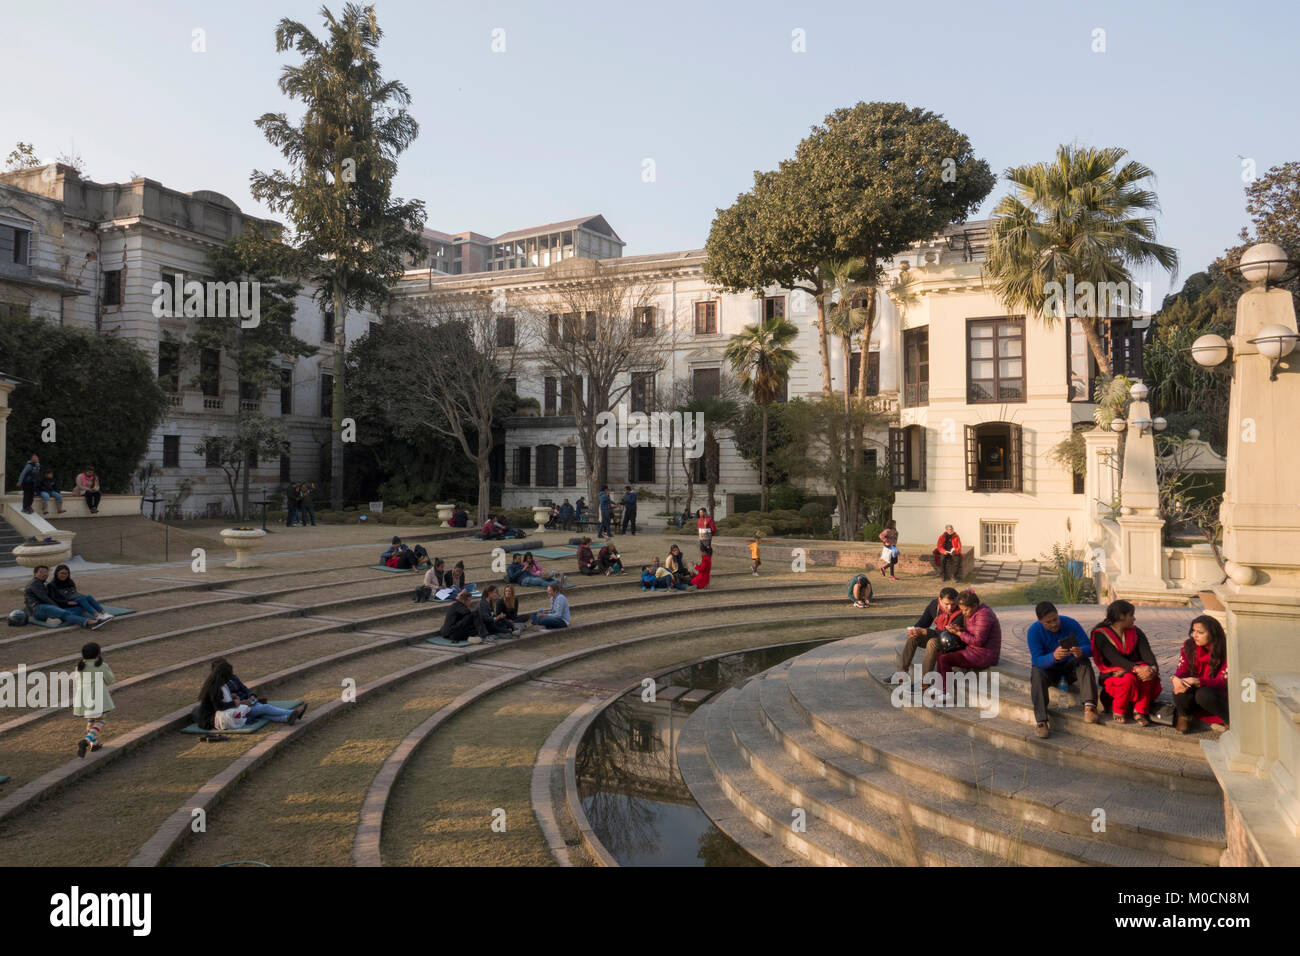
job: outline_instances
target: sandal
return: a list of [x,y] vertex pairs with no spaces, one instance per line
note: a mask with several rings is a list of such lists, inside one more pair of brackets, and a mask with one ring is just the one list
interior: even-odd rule
[[1147,727],[1151,726],[1152,722],[1150,718],[1147,714],[1136,714],[1135,719],[1137,724],[1142,727]]

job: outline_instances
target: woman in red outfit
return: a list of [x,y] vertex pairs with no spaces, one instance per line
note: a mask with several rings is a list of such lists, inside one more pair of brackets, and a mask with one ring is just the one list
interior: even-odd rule
[[1208,615],[1200,615],[1191,622],[1188,638],[1183,645],[1178,668],[1172,680],[1174,695],[1173,699],[1177,714],[1176,727],[1179,733],[1188,734],[1194,721],[1198,719],[1226,730],[1228,717],[1226,635],[1220,621]]
[[1127,714],[1131,706],[1137,723],[1142,727],[1150,726],[1149,710],[1162,690],[1157,663],[1146,636],[1135,624],[1135,607],[1130,602],[1119,600],[1108,605],[1105,619],[1094,628],[1090,638],[1104,690],[1113,700],[1113,714],[1116,723],[1128,723]]
[[701,550],[701,558],[695,569],[697,574],[691,578],[689,583],[697,589],[701,589],[707,587],[710,579],[711,563],[711,549],[703,544]]
[[967,646],[959,650],[938,655],[935,669],[942,677],[955,667],[967,669],[981,669],[997,664],[1000,658],[1001,633],[999,620],[990,607],[983,604],[974,590],[966,590],[958,596],[958,608],[963,619],[960,629],[954,626],[949,628],[949,632],[959,637]]
[[702,552],[706,546],[711,546],[711,539],[717,533],[717,529],[712,517],[708,515],[705,509],[701,508],[697,510],[697,528]]

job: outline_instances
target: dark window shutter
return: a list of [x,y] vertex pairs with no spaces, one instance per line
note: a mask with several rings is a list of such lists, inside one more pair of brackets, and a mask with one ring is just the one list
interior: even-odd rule
[[966,461],[966,490],[973,491],[977,490],[978,476],[978,446],[976,430],[973,426],[967,425],[965,429]]
[[566,487],[573,487],[577,485],[576,476],[576,446],[570,445],[563,448],[563,485]]
[[868,364],[867,395],[875,396],[879,394],[880,352],[870,352],[868,355]]
[[889,474],[891,487],[897,490],[903,490],[906,485],[906,471],[905,467],[906,437],[905,431],[901,428],[891,427],[888,434],[889,450]]
[[1008,459],[1009,475],[1012,491],[1018,493],[1023,491],[1023,454],[1022,427],[1018,424],[1009,424],[1009,450]]
[[927,456],[926,443],[926,429],[922,427],[917,426],[917,432],[919,437],[918,444],[918,448],[919,460],[917,470],[920,491],[926,491],[926,460]]

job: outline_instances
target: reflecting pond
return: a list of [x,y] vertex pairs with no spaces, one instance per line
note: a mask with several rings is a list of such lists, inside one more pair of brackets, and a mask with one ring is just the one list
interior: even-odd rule
[[576,772],[581,803],[598,838],[621,866],[761,866],[759,862],[714,825],[694,801],[676,766],[676,744],[682,727],[698,706],[723,690],[825,642],[808,641],[715,657],[659,676],[652,701],[647,688],[629,692],[598,715],[588,729],[576,753]]

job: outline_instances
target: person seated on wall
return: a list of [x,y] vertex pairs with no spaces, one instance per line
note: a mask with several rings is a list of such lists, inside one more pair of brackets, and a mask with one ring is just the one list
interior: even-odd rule
[[1135,623],[1135,606],[1129,602],[1119,599],[1108,606],[1104,620],[1092,628],[1091,641],[1104,689],[1111,698],[1114,721],[1120,724],[1128,723],[1128,710],[1132,709],[1136,722],[1143,727],[1151,726],[1150,713],[1162,689],[1157,662],[1145,634]]
[[1000,622],[991,607],[982,603],[974,590],[965,590],[958,595],[958,608],[961,620],[951,622],[945,632],[961,640],[963,647],[950,652],[940,649],[935,668],[940,677],[946,679],[947,673],[955,668],[973,670],[986,668],[997,664],[1000,658],[1001,635]]
[[102,496],[100,482],[92,466],[87,466],[83,472],[77,476],[75,484],[75,494],[84,497],[90,514],[94,515],[98,513],[98,509]]
[[[913,625],[907,629],[905,643],[896,657],[897,670],[906,673],[910,668],[917,650],[924,647],[923,667],[922,674],[933,672],[946,635],[951,636],[948,629],[961,617],[958,608],[958,593],[954,588],[946,587],[940,591],[938,597],[931,601]],[[949,641],[949,645],[955,649],[955,642]]]
[[93,596],[78,593],[76,585],[70,574],[70,568],[65,564],[60,564],[54,570],[53,577],[48,581],[47,590],[51,597],[55,598],[61,608],[79,608],[85,616],[104,622],[111,621],[112,617]]
[[1098,688],[1091,662],[1092,648],[1088,635],[1076,619],[1060,615],[1054,604],[1045,600],[1035,607],[1037,621],[1028,628],[1027,641],[1032,664],[1031,695],[1036,720],[1036,735],[1040,738],[1050,737],[1048,710],[1049,688],[1063,679],[1070,685],[1078,684],[1084,703],[1084,720],[1088,723],[1098,723],[1096,708]]
[[551,601],[549,609],[544,613],[540,611],[534,613],[529,620],[528,625],[537,625],[549,629],[564,628],[570,625],[570,611],[567,599],[561,592],[558,584],[550,584],[548,588],[548,595]]
[[458,642],[481,643],[486,634],[481,617],[472,609],[470,590],[462,589],[455,596],[445,616],[440,632],[440,636],[450,641]]
[[695,569],[695,575],[690,580],[690,585],[697,589],[703,589],[709,586],[712,560],[712,547],[706,543],[701,543],[701,558]]
[[581,541],[576,554],[579,572],[584,575],[596,575],[600,573],[600,568],[591,547],[591,538],[584,536]]
[[415,555],[401,540],[399,536],[394,536],[391,541],[390,548],[381,554],[380,562],[388,567],[402,569],[412,569],[416,563]]
[[606,575],[623,574],[621,556],[611,537],[604,545],[597,556],[599,570]]
[[576,517],[576,512],[573,506],[566,497],[558,508],[558,515],[560,526],[563,530],[568,530],[572,528]]
[[869,579],[866,574],[860,573],[850,580],[848,588],[848,596],[854,607],[861,608],[871,607],[871,599],[873,595],[873,590]]
[[1197,720],[1207,723],[1216,731],[1228,730],[1228,712],[1226,635],[1221,623],[1210,615],[1200,615],[1191,621],[1188,637],[1181,650],[1179,665],[1172,681],[1174,694],[1173,701],[1177,715],[1175,727],[1179,733],[1187,734]]
[[452,515],[448,523],[452,527],[464,528],[468,526],[468,513],[462,506],[456,505],[453,509]]
[[550,509],[547,521],[543,527],[552,530],[556,529],[559,525],[559,506],[553,503]]
[[62,495],[58,490],[52,470],[46,470],[43,477],[38,482],[37,489],[41,502],[41,515],[47,515],[48,502],[52,499],[56,501],[57,513],[61,514],[65,512]]
[[953,580],[957,580],[960,575],[962,556],[962,547],[960,538],[955,531],[953,525],[949,524],[938,538],[936,548],[933,552],[933,559],[935,568],[941,571],[943,581],[949,581],[949,568],[951,567]]

